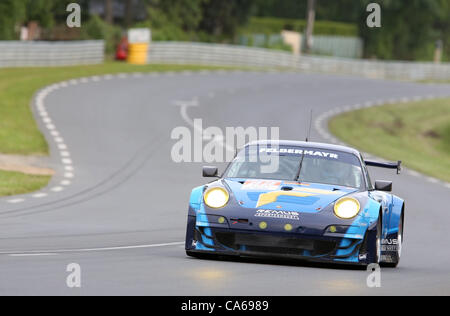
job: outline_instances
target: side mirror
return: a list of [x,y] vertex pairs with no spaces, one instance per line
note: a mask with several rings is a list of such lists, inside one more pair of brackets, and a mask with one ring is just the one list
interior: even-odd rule
[[376,181],[375,182],[375,189],[379,191],[392,192],[392,188],[393,184],[391,181],[382,181],[378,180]]
[[203,177],[218,177],[218,169],[217,167],[209,166],[204,166],[203,169]]

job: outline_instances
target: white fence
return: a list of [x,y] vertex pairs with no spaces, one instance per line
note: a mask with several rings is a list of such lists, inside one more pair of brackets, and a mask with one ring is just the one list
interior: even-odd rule
[[277,68],[325,73],[356,75],[372,78],[408,80],[450,80],[450,64],[438,64],[428,63],[377,61],[329,57],[295,56],[287,52],[239,46],[216,44],[177,42],[153,42],[150,49],[149,62],[154,63],[194,64],[236,66],[266,68]]
[[89,64],[96,64],[104,62],[104,41],[78,41],[56,42],[33,42],[11,41],[0,41],[0,67],[50,66],[80,65]]
[[[313,44],[311,49],[313,54],[320,54],[330,56],[349,58],[361,58],[363,55],[363,40],[357,37],[336,36],[315,35],[313,38]],[[306,43],[303,43],[302,47],[306,47]],[[303,39],[307,39],[304,36]]]
[[[312,53],[330,56],[349,58],[361,58],[363,54],[363,40],[357,37],[342,36],[314,35],[313,38]],[[239,36],[238,45],[241,45],[255,47],[266,47],[271,45],[282,44],[283,42],[282,34],[272,34],[268,35],[254,33],[256,34],[243,35]],[[302,36],[303,43],[301,48],[305,48],[305,37]]]

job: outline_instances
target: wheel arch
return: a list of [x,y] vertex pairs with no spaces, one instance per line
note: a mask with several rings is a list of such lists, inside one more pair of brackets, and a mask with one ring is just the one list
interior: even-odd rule
[[393,203],[389,221],[389,226],[388,230],[389,234],[392,234],[397,232],[398,230],[400,219],[403,219],[403,223],[404,223],[405,211],[406,207],[404,206],[406,205],[405,201],[395,196],[393,196]]

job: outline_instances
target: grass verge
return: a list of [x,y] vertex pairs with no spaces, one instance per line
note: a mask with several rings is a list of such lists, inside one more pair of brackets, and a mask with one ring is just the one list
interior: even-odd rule
[[0,196],[8,196],[22,194],[38,190],[43,187],[47,185],[51,178],[50,176],[42,176],[30,175],[18,172],[0,171]]
[[[30,102],[34,93],[39,89],[51,84],[63,81],[82,77],[98,75],[123,73],[140,72],[182,71],[187,70],[195,71],[209,69],[209,70],[222,69],[227,67],[216,67],[189,65],[149,65],[139,66],[110,61],[103,64],[97,65],[63,67],[29,68],[9,68],[0,70],[0,153],[7,154],[30,155],[48,155],[48,146],[43,136],[38,129],[30,108]],[[28,175],[16,172],[0,171],[0,196],[22,194],[37,190],[47,185],[51,177]]]
[[329,126],[330,131],[345,142],[362,150],[390,160],[402,160],[405,166],[431,176],[450,182],[450,99],[441,99],[381,106],[345,113],[331,119]]

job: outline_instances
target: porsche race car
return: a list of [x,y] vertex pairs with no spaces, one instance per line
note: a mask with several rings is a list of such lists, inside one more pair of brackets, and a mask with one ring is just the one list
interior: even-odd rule
[[396,267],[400,260],[402,250],[405,201],[392,194],[392,181],[371,181],[367,166],[395,169],[400,172],[401,162],[387,163],[364,160],[359,151],[348,147],[326,144],[295,141],[258,141],[246,145],[235,157],[220,178],[217,167],[203,167],[203,176],[218,178],[213,182],[194,188],[190,196],[185,247],[188,256],[201,257],[205,255],[253,257],[290,258],[303,260],[364,265],[375,263],[390,267]]

